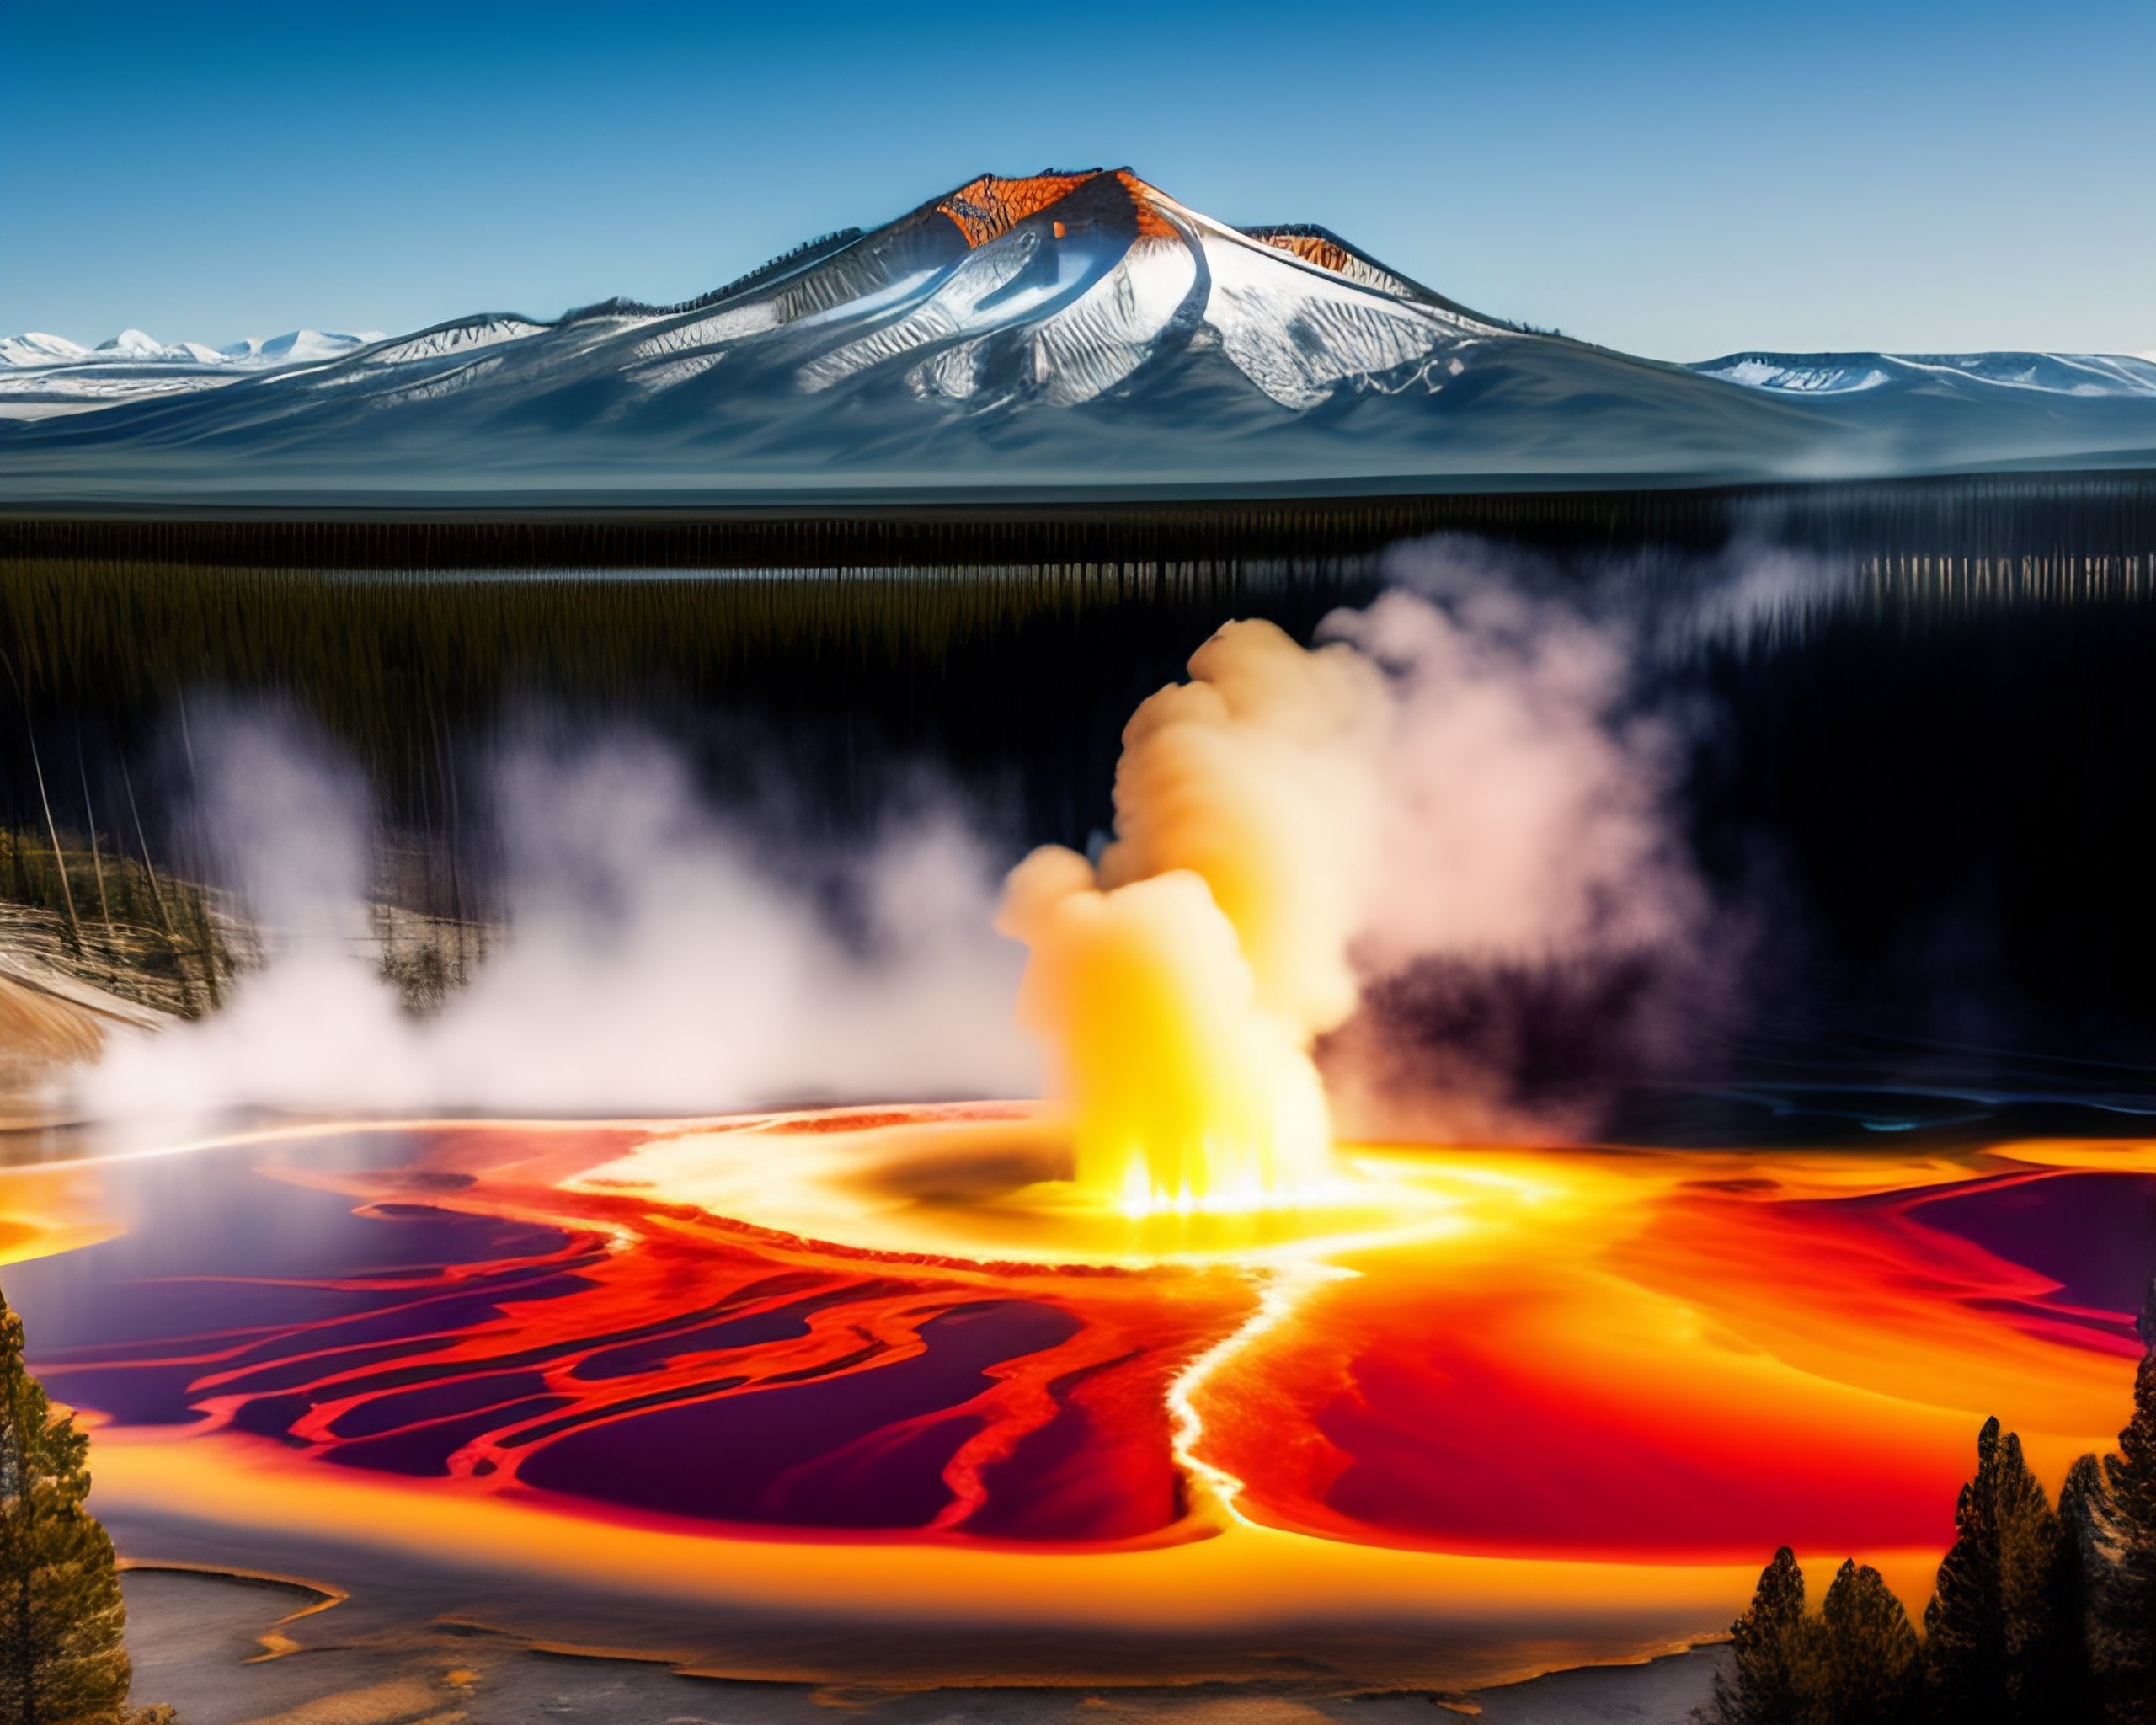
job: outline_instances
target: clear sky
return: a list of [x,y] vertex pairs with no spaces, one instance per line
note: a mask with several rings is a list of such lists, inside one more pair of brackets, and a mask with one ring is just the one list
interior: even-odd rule
[[482,309],[548,315],[616,293],[662,302],[702,291],[821,231],[886,221],[981,171],[1127,163],[1184,202],[1227,222],[1317,221],[1468,305],[1656,356],[1694,360],[1740,347],[2156,350],[2156,0],[1595,5],[1571,0],[1022,4],[970,7],[592,0],[579,5],[13,5],[0,36],[0,332],[40,329],[93,343],[125,327],[216,344],[301,326],[400,331]]

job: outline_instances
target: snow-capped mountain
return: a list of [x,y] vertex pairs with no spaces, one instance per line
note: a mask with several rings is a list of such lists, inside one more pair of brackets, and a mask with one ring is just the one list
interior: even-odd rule
[[2156,463],[2156,396],[2142,361],[2030,355],[1940,360],[1741,354],[1694,368],[1644,360],[1483,316],[1392,270],[1321,227],[1230,227],[1182,205],[1125,169],[979,178],[878,229],[827,235],[696,301],[663,308],[616,299],[548,321],[493,312],[394,339],[293,339],[211,359],[142,356],[131,363],[23,347],[0,376],[0,499],[489,496],[521,494],[627,500],[914,495],[1705,482],[2034,464]]
[[279,365],[311,362],[338,357],[386,339],[384,332],[374,331],[354,334],[302,328],[268,338],[250,338],[217,350],[222,360],[237,364]]
[[285,365],[336,357],[385,339],[382,333],[344,334],[304,328],[268,338],[252,338],[216,349],[195,342],[162,343],[138,328],[129,328],[91,349],[53,334],[35,332],[0,338],[0,365],[24,369],[96,365],[200,366]]
[[379,333],[350,334],[302,329],[270,338],[254,338],[220,349],[193,342],[164,343],[132,327],[91,349],[61,337],[35,331],[0,339],[0,423],[34,421],[136,402],[191,395],[230,384],[239,377],[336,358],[383,339]]
[[14,336],[0,336],[0,363],[10,366],[45,366],[80,361],[92,351],[63,337],[37,332],[29,332]]
[[1963,355],[1892,355],[1880,353],[1785,354],[1753,351],[1700,363],[1692,370],[1747,387],[1800,394],[1836,394],[1886,389],[1926,390],[1950,393],[2003,388],[2079,397],[2156,396],[2156,363],[2148,355],[2060,354],[2008,351]]
[[225,356],[216,350],[195,343],[163,344],[138,328],[130,328],[81,356],[85,360],[123,363],[165,362],[182,365],[218,364]]

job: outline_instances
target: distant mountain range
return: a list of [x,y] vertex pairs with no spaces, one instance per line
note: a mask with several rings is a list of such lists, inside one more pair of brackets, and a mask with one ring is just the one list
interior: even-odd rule
[[[131,328],[91,349],[59,336],[35,332],[0,338],[0,365],[15,371],[42,372],[45,383],[85,366],[125,368],[113,375],[137,377],[147,368],[169,367],[192,371],[223,366],[282,365],[331,359],[387,339],[383,333],[341,334],[305,328],[269,338],[253,338],[215,349],[194,342],[162,344],[140,329]],[[36,391],[24,392],[25,417],[35,417]]]
[[2033,354],[1936,355],[1737,354],[1688,367],[1643,360],[1472,312],[1315,226],[1232,228],[1185,206],[1125,169],[979,178],[877,230],[829,234],[698,300],[664,307],[615,299],[550,321],[490,312],[398,338],[306,331],[226,349],[162,344],[134,329],[93,350],[44,334],[0,339],[0,501],[702,501],[1411,489],[1727,482],[2014,468],[2156,466],[2156,363],[2143,356]]

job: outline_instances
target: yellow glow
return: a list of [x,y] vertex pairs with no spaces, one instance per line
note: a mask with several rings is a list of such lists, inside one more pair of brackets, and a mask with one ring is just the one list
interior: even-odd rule
[[1012,1103],[919,1108],[903,1124],[862,1109],[858,1129],[844,1130],[846,1111],[719,1122],[649,1139],[627,1154],[572,1175],[563,1183],[572,1189],[636,1194],[851,1247],[1038,1263],[1208,1262],[1241,1265],[1260,1274],[1379,1243],[1450,1238],[1497,1226],[1567,1189],[1556,1172],[1515,1170],[1513,1152],[1497,1152],[1500,1162],[1352,1148],[1328,1155],[1323,1176],[1292,1189],[1227,1188],[1155,1200],[1135,1181],[1108,1190],[1068,1178],[1075,1161],[1070,1118],[1038,1103]]
[[[1304,1212],[1134,1219],[1061,1180],[1070,1151],[1056,1115],[1018,1103],[980,1105],[758,1116],[643,1136],[635,1151],[591,1167],[545,1134],[488,1163],[545,1183],[655,1200],[648,1228],[692,1228],[684,1203],[777,1231],[766,1247],[777,1259],[809,1237],[841,1238],[867,1253],[933,1254],[939,1274],[1010,1290],[1032,1263],[1202,1255],[1225,1260],[1189,1284],[1246,1277],[1256,1304],[1168,1382],[1169,1440],[1188,1489],[1189,1518],[1172,1536],[1079,1551],[1002,1547],[990,1541],[748,1539],[612,1522],[520,1489],[444,1491],[437,1482],[350,1477],[237,1431],[109,1428],[99,1433],[99,1502],[428,1552],[702,1599],[917,1618],[1150,1628],[1416,1618],[1441,1631],[1405,1683],[1465,1682],[1664,1646],[1719,1628],[1741,1605],[1760,1562],[1450,1553],[1387,1547],[1385,1530],[1310,1520],[1283,1492],[1294,1472],[1273,1462],[1299,1436],[1286,1417],[1358,1354],[1393,1341],[1412,1366],[1426,1334],[1453,1335],[1513,1383],[1563,1385],[1568,1406],[1616,1429],[1707,1435],[1703,1456],[1780,1432],[1789,1458],[1845,1456],[1833,1491],[1937,1465],[1943,1507],[1984,1413],[2005,1417],[2052,1487],[2074,1455],[2107,1446],[2130,1389],[2132,1362],[2062,1345],[1938,1290],[1919,1241],[1896,1246],[1892,1275],[1861,1268],[1878,1246],[1867,1216],[1805,1201],[1925,1189],[2022,1167],[2156,1167],[2148,1144],[2030,1143],[1951,1155],[1569,1149],[1343,1147],[1324,1204]],[[106,1230],[90,1169],[10,1173],[0,1192],[72,1229]],[[1920,1607],[1937,1550],[1859,1550]],[[1506,1445],[1567,1455],[1545,1424],[1522,1422]],[[1492,1631],[1507,1612],[1533,1631]]]
[[1070,1114],[1075,1183],[1133,1215],[1246,1212],[1289,1204],[1329,1174],[1331,1126],[1321,1079],[1294,1027],[1262,1007],[1235,932],[1198,874],[1179,871],[1106,892],[1091,886],[1092,869],[1073,852],[1038,851],[1012,874],[1004,924],[1033,948],[1020,1007],[1026,1023],[1054,1049]]
[[1306,652],[1270,623],[1227,625],[1192,657],[1189,682],[1165,687],[1140,705],[1126,729],[1115,784],[1117,838],[1095,864],[1059,846],[1038,849],[1011,874],[999,927],[1033,950],[1019,1007],[1023,1023],[1052,1049],[1058,1093],[1069,1105],[1075,1183],[1133,1218],[1247,1215],[1319,1203],[1332,1183],[1330,1113],[1310,1045],[1353,1010],[1357,988],[1345,955],[1358,911],[1358,860],[1369,852],[1373,790],[1352,767],[1358,752],[1342,746],[1380,723],[1383,700],[1375,669],[1346,649]]
[[[1057,1635],[1126,1630],[1215,1632],[1261,1621],[1358,1628],[1373,1620],[1422,1622],[1438,1632],[1390,1652],[1402,1666],[1374,1674],[1389,1681],[1440,1686],[1507,1682],[1588,1660],[1636,1660],[1710,1637],[1743,1601],[1758,1564],[1606,1563],[1449,1555],[1319,1540],[1234,1519],[1215,1536],[1163,1548],[1071,1553],[856,1539],[787,1543],[592,1521],[527,1496],[446,1496],[397,1482],[307,1466],[273,1443],[234,1434],[192,1442],[143,1430],[101,1434],[96,1502],[104,1509],[169,1513],[174,1504],[222,1525],[311,1535],[394,1551],[425,1553],[526,1583],[535,1575],[761,1612],[791,1610],[830,1620],[1033,1627]],[[846,1664],[827,1669],[770,1653],[746,1637],[732,1644],[669,1649],[693,1669],[741,1678],[808,1682],[862,1677],[858,1642],[841,1642]],[[908,1681],[994,1684],[1008,1654],[985,1637],[959,1644],[960,1664],[945,1672],[907,1669]],[[1937,1552],[1873,1554],[1892,1584],[1919,1599]],[[518,1629],[542,1635],[573,1627],[520,1596]],[[1247,1676],[1250,1662],[1215,1652],[1214,1669],[1177,1675]],[[1534,1622],[1533,1634],[1488,1632],[1491,1620]],[[1054,1680],[1084,1684],[1090,1674],[1065,1662]]]

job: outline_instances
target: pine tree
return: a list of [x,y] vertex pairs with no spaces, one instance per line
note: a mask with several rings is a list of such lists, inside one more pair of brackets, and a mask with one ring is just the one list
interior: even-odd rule
[[1834,1725],[1824,1710],[1824,1678],[1821,1625],[1806,1614],[1805,1579],[1790,1549],[1784,1546],[1763,1572],[1749,1607],[1732,1626],[1732,1658],[1729,1669],[1716,1674],[1708,1718],[1715,1725]]
[[2005,1663],[2000,1600],[1998,1535],[1994,1509],[1999,1431],[1996,1418],[1988,1421],[1978,1439],[1979,1465],[1975,1479],[1961,1487],[1956,1510],[1956,1539],[1938,1570],[1935,1594],[1925,1611],[1925,1657],[1942,1721],[1961,1717],[1977,1725],[1997,1717],[2005,1690]]
[[86,1509],[88,1438],[67,1418],[53,1418],[44,1390],[25,1368],[21,1322],[0,1296],[0,1725],[116,1725],[136,1717],[125,1706],[131,1672],[123,1642],[124,1610],[110,1541]]
[[2137,1325],[2145,1351],[2137,1374],[2133,1413],[2120,1436],[2118,1451],[2105,1458],[2103,1506],[2110,1562],[2091,1593],[2100,1628],[2092,1648],[2105,1717],[2123,1725],[2156,1725],[2156,1284],[2152,1285]]
[[2083,1455],[2073,1464],[2062,1488],[2059,1502],[2060,1547],[2054,1605],[2062,1655],[2063,1717],[2077,1722],[2097,1718],[2100,1675],[2110,1662],[2106,1600],[2109,1595],[2114,1519],[2101,1465],[2094,1455]]
[[2039,1725],[2072,1725],[2067,1709],[2068,1674],[2075,1663],[2060,1605],[2072,1554],[2066,1546],[2061,1525],[2041,1483],[2026,1466],[2017,1436],[2009,1433],[2002,1444],[1998,1514],[2000,1540],[2001,1600],[2006,1655],[2009,1717]]
[[1924,1669],[1919,1642],[1904,1607],[1874,1568],[1859,1566],[1846,1560],[1826,1593],[1822,1611],[1824,1691],[1824,1717],[1833,1725],[1913,1725],[1922,1717],[1925,1699]]
[[2016,1435],[2001,1433],[1996,1418],[1987,1421],[1979,1437],[1977,1473],[1961,1490],[1956,1509],[1956,1540],[1940,1567],[1935,1595],[1925,1614],[1924,1658],[1940,1718],[1956,1725],[2058,1725],[2062,1673],[2057,1602],[2060,1528],[2041,1484],[2027,1469]]

